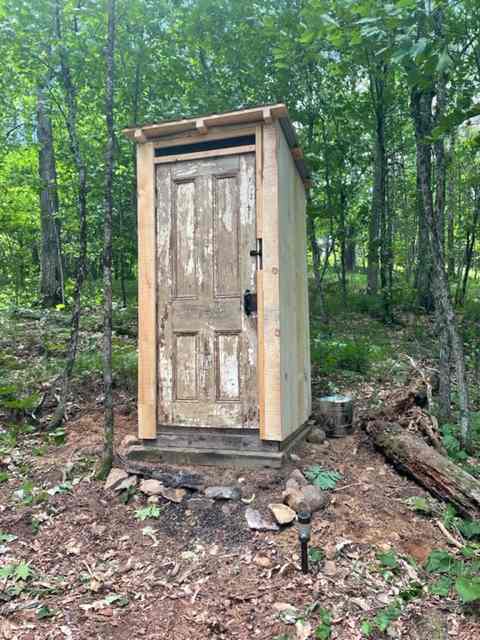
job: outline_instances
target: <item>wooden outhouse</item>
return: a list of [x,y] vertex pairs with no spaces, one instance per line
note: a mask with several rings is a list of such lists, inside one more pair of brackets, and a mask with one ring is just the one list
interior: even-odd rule
[[305,197],[308,174],[285,104],[274,105],[142,126],[124,131],[137,145],[139,286],[139,351],[138,434],[141,446],[132,447],[129,455],[179,463],[280,465],[286,452],[304,435],[311,408],[308,299],[307,290]]

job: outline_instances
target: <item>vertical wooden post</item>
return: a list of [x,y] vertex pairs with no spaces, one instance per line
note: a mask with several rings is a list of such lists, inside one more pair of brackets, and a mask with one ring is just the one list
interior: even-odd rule
[[263,163],[262,200],[263,234],[263,307],[262,311],[263,323],[263,383],[261,387],[264,391],[264,422],[262,439],[282,441],[281,389],[280,336],[280,291],[279,236],[278,177],[277,162],[278,134],[274,123],[263,125],[263,143],[262,147]]
[[[265,402],[264,357],[264,304],[263,281],[263,269],[257,269],[256,278],[257,306],[257,386],[259,413],[259,428],[260,438],[265,438]],[[263,204],[262,195],[263,173],[263,128],[262,124],[258,124],[255,131],[256,173],[256,237],[263,240]]]
[[138,295],[138,339],[139,349],[138,372],[138,434],[140,439],[155,439],[157,432],[157,346],[156,299],[157,295],[156,276],[156,236],[154,147],[152,143],[138,143],[137,147],[138,203],[138,280],[139,284]]

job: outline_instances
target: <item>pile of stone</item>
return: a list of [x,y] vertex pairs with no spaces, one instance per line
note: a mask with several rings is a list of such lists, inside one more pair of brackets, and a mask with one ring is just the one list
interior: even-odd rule
[[[276,531],[294,522],[298,511],[305,508],[312,513],[324,508],[328,502],[328,495],[318,487],[309,483],[303,474],[299,469],[295,469],[290,475],[286,482],[285,489],[282,494],[282,502],[273,502],[268,505],[268,512],[264,513],[249,506],[246,508],[245,515],[248,527],[253,530],[266,531]],[[147,496],[149,503],[157,503],[160,497],[177,504],[182,502],[188,493],[186,489],[179,487],[167,487],[160,481],[152,478],[139,480],[137,476],[127,473],[125,470],[113,467],[105,483],[105,489],[118,493],[135,489]],[[233,486],[212,486],[204,489],[205,498],[211,501],[238,501],[242,499],[240,488]]]
[[279,530],[281,526],[285,526],[291,524],[296,519],[296,515],[299,510],[305,508],[312,513],[325,508],[328,503],[328,495],[315,485],[309,484],[307,480],[299,469],[295,469],[290,475],[287,480],[285,489],[282,494],[283,503],[269,503],[269,508],[270,514],[263,514],[259,511],[248,507],[245,514],[249,528],[255,530],[264,530],[275,531]]

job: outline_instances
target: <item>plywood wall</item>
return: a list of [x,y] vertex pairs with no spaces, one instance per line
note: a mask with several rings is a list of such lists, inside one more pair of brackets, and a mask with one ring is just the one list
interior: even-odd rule
[[279,268],[279,285],[280,303],[279,308],[280,332],[281,427],[282,439],[287,437],[301,426],[309,417],[311,410],[309,329],[308,295],[306,255],[305,192],[302,181],[295,167],[289,147],[279,126],[276,124],[277,136],[278,199]]

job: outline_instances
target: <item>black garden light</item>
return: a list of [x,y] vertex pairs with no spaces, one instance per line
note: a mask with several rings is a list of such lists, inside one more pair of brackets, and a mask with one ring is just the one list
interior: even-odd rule
[[306,574],[309,572],[308,561],[308,543],[310,539],[311,529],[311,514],[306,505],[302,504],[297,515],[298,525],[298,531],[301,550],[301,567],[302,573]]

